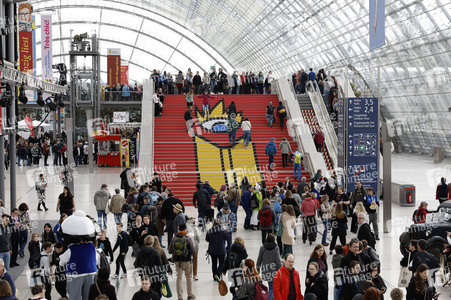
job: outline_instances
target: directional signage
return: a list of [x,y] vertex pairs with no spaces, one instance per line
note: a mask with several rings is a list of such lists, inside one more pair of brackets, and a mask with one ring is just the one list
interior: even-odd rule
[[347,159],[347,176],[348,190],[352,190],[355,185],[356,181],[361,181],[364,186],[373,188],[375,193],[377,193],[378,170],[378,153],[379,149],[378,132],[378,98],[348,98],[347,123],[346,143]]

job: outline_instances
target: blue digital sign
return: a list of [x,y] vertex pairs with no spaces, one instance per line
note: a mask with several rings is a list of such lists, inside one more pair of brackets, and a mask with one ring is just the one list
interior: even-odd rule
[[357,181],[361,181],[364,186],[373,188],[375,193],[377,193],[378,172],[378,150],[379,152],[378,133],[379,129],[378,122],[378,98],[349,98],[347,110],[347,133],[346,140],[347,163],[346,172],[347,176],[348,190],[351,190]]

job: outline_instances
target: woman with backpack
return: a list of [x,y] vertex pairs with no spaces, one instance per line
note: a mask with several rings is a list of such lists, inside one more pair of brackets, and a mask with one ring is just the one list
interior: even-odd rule
[[262,244],[265,244],[266,238],[267,235],[272,233],[273,231],[273,223],[275,222],[276,216],[275,212],[274,211],[271,207],[271,203],[269,199],[265,198],[262,203],[262,207],[259,211],[259,218],[260,228],[262,235]]
[[268,300],[274,300],[273,291],[273,286],[272,288],[274,274],[282,266],[279,249],[275,242],[275,237],[271,232],[266,238],[264,245],[260,247],[259,253],[257,261],[257,268],[261,274],[263,280],[268,282],[269,290],[269,295]]
[[246,259],[248,256],[244,239],[239,236],[235,238],[234,242],[231,247],[227,254],[225,261],[224,266],[222,270],[222,274],[225,275],[228,270],[230,270],[235,269],[240,267],[242,261]]
[[281,130],[283,130],[284,119],[286,118],[287,114],[286,110],[282,102],[283,101],[279,101],[279,104],[277,108],[277,115],[279,119],[280,123]]
[[225,184],[221,186],[219,191],[217,195],[216,196],[214,203],[214,206],[217,208],[218,212],[223,208],[224,204],[224,198],[226,195],[226,191],[227,187]]
[[229,237],[229,233],[221,226],[221,221],[216,217],[213,222],[213,228],[209,229],[206,235],[206,240],[208,243],[208,248],[207,252],[210,256],[212,260],[212,271],[213,279],[219,283],[220,281],[220,275],[222,271],[223,266],[226,253],[226,243]]

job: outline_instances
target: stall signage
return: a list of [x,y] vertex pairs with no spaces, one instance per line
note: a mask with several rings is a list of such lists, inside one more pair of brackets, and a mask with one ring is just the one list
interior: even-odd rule
[[130,165],[130,157],[129,140],[127,139],[121,139],[120,156],[121,154],[121,166],[124,167],[129,167]]
[[113,122],[116,123],[125,123],[129,122],[129,112],[113,112]]

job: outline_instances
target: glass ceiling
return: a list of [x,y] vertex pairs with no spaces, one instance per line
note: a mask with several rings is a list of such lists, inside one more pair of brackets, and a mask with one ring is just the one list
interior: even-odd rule
[[[223,67],[226,71],[261,70],[265,73],[272,70],[276,77],[287,76],[299,68],[325,68],[327,73],[340,74],[347,65],[357,71],[353,80],[361,91],[377,91],[377,67],[380,67],[382,109],[385,118],[395,121],[399,129],[397,139],[403,150],[430,153],[435,145],[442,147],[451,156],[451,118],[448,109],[451,105],[451,77],[451,2],[443,0],[386,0],[386,46],[372,52],[368,51],[369,1],[333,0],[274,0],[192,0],[188,1],[168,0],[31,0],[36,15],[47,13],[53,14],[53,32],[54,62],[68,62],[69,41],[71,34],[96,33],[100,39],[102,72],[106,70],[106,48],[121,48],[123,61],[130,63],[130,80],[141,82],[149,76],[152,69],[164,70],[173,73],[181,69],[184,73],[190,66],[193,71],[208,70],[210,66]],[[39,31],[40,19],[38,15],[35,20]],[[38,44],[41,34],[36,34]],[[40,58],[40,46],[36,57]],[[41,74],[39,62],[37,73]],[[101,76],[106,81],[106,73]]]

